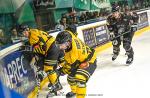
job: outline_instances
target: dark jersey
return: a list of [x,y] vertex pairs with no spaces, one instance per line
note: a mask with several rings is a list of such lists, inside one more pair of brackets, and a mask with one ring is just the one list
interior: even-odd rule
[[115,17],[111,15],[107,18],[108,25],[108,29],[111,33],[113,31],[115,33],[119,33],[119,34],[127,32],[130,30],[130,24],[131,26],[130,21],[132,18],[130,15],[128,15],[120,13],[120,14],[119,18],[115,18]]

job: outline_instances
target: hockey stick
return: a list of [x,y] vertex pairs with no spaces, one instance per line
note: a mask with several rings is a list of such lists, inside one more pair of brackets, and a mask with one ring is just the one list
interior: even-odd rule
[[[36,59],[34,60],[36,64],[32,65],[36,67],[36,68],[35,73],[36,82],[37,90],[37,98],[38,98],[40,90],[40,80],[38,76],[38,74],[39,70],[37,69],[39,69],[38,66],[36,66],[37,64],[37,60],[36,56],[32,57]],[[31,62],[32,62],[32,61],[31,60]]]
[[110,41],[112,41],[119,37],[120,37],[128,33],[130,33],[130,31],[127,31],[127,32],[120,34],[111,39],[109,38]]
[[[36,76],[38,90],[37,95],[38,98],[40,92],[41,86],[40,87],[41,80],[39,76],[39,71],[41,70],[37,69],[36,75],[37,77]],[[42,75],[42,79],[43,81],[43,77]],[[36,67],[38,68],[38,66]]]

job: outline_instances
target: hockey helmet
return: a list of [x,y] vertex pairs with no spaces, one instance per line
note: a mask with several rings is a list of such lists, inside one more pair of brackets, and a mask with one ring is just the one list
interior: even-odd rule
[[29,26],[27,25],[20,25],[19,29],[20,33],[23,33],[23,31],[29,31]]
[[113,6],[112,8],[112,12],[119,12],[120,7],[118,6]]
[[69,41],[71,42],[72,41],[72,37],[70,33],[66,31],[63,31],[59,33],[56,37],[56,44],[62,44],[66,42],[70,42]]

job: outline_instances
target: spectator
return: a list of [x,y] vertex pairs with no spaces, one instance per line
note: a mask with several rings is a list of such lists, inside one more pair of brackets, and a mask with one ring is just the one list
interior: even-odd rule
[[86,20],[89,20],[90,18],[90,12],[86,12]]
[[16,28],[12,28],[11,31],[11,43],[14,43],[20,41],[20,37],[19,36]]
[[4,29],[0,29],[0,46],[2,46],[6,45],[8,41],[7,38],[5,38],[3,30]]
[[99,17],[99,13],[100,12],[96,11],[93,13],[94,18],[98,18]]
[[84,21],[86,21],[86,17],[85,13],[81,13],[81,15],[79,19],[81,22]]
[[62,17],[61,20],[60,24],[61,23],[63,26],[65,30],[67,27],[67,18],[66,17]]
[[60,19],[55,27],[56,31],[57,30],[63,31],[65,29],[63,25],[62,21],[61,22]]
[[72,16],[70,17],[70,21],[69,25],[73,24],[77,24],[78,23],[77,16]]

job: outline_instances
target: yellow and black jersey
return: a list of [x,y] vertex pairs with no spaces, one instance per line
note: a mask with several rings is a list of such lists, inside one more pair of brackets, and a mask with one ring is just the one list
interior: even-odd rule
[[95,53],[94,49],[92,49],[85,45],[79,38],[75,37],[72,33],[68,31],[72,36],[72,48],[69,52],[65,52],[65,59],[69,65],[71,65],[75,63],[77,61],[82,62],[80,63],[87,61],[90,63],[94,63],[94,62],[96,59],[96,51]]
[[33,46],[33,50],[35,54],[36,53],[40,54],[45,55],[49,48],[52,44],[53,42],[54,44],[55,39],[51,36],[46,33],[46,32],[38,30],[39,29],[30,29],[29,33],[30,31],[29,35],[30,33],[29,38],[29,43]]

